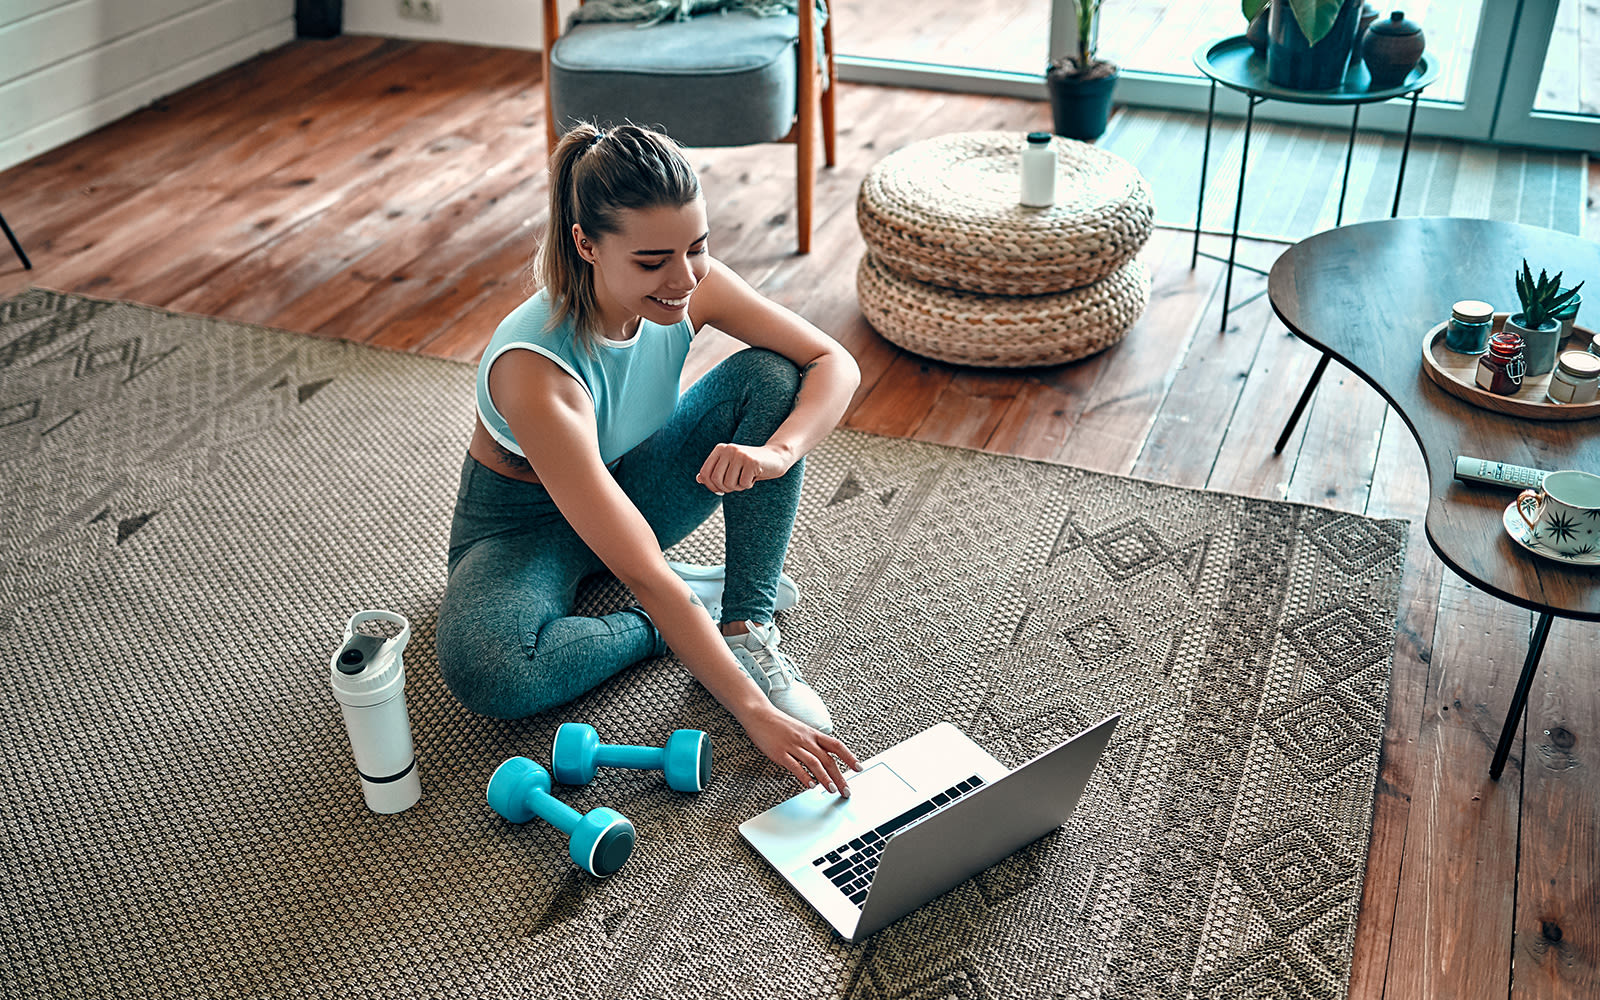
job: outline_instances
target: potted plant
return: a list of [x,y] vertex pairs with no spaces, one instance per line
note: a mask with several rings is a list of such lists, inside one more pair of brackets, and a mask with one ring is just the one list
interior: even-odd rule
[[1524,258],[1522,271],[1515,276],[1516,290],[1522,309],[1507,319],[1504,329],[1519,334],[1523,340],[1528,376],[1545,374],[1553,370],[1559,349],[1561,325],[1555,314],[1560,312],[1576,298],[1583,282],[1569,289],[1562,289],[1560,285],[1562,274],[1558,272],[1552,279],[1543,269],[1535,282],[1528,263]]
[[1115,64],[1097,58],[1096,51],[1099,13],[1103,0],[1074,0],[1078,44],[1077,53],[1053,60],[1048,68],[1047,82],[1052,110],[1053,130],[1056,134],[1086,141],[1097,139],[1105,132],[1119,69]]
[[[1298,90],[1323,90],[1338,87],[1344,79],[1364,5],[1363,0],[1277,0],[1270,4],[1268,22],[1267,66],[1269,83]],[[1267,4],[1267,0],[1241,0],[1241,10],[1247,20],[1253,20]]]

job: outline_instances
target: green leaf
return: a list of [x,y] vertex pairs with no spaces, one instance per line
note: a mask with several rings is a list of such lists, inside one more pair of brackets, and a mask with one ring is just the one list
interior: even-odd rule
[[1252,21],[1269,0],[1241,0],[1241,10],[1246,21]]
[[1331,30],[1341,8],[1345,0],[1288,0],[1291,9],[1302,32],[1310,44],[1314,45],[1321,41]]

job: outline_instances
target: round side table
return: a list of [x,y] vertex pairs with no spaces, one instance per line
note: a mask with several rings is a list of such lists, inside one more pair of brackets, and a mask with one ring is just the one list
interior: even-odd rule
[[[1351,106],[1353,110],[1335,225],[1336,229],[1342,222],[1342,215],[1361,106],[1410,95],[1411,103],[1390,218],[1397,215],[1413,132],[1418,100],[1423,89],[1436,80],[1440,71],[1439,63],[1426,51],[1418,64],[1400,85],[1385,89],[1371,90],[1371,76],[1360,59],[1350,66],[1338,88],[1310,91],[1281,87],[1268,79],[1266,57],[1257,54],[1243,34],[1207,43],[1194,53],[1194,63],[1211,82],[1191,262],[1192,270],[1201,256],[1221,261],[1225,258],[1198,250],[1216,95],[1218,84],[1248,96],[1248,104],[1236,202],[1231,231],[1220,328],[1226,331],[1252,129],[1255,106],[1268,100],[1311,105]],[[1238,265],[1263,275],[1266,271],[1246,265]]]

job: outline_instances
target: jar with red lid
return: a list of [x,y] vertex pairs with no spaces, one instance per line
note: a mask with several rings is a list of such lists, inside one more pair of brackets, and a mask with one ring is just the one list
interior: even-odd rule
[[1489,338],[1486,352],[1480,356],[1476,376],[1476,385],[1494,394],[1510,396],[1519,391],[1526,370],[1523,339],[1517,333],[1504,331]]

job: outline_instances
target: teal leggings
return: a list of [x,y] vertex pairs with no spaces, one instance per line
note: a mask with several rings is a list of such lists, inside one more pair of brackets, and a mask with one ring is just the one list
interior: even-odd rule
[[[637,611],[621,611],[597,618],[572,615],[579,582],[606,567],[571,527],[543,487],[502,476],[468,456],[463,466],[451,530],[447,582],[437,621],[438,656],[443,678],[454,694],[472,711],[497,718],[521,718],[574,699],[632,663],[666,651],[657,630]],[[793,409],[800,374],[792,363],[772,351],[751,348],[732,355],[683,394],[668,424],[622,457],[613,469],[614,478],[647,520],[663,550],[683,539],[722,504],[726,523],[724,620],[771,622],[777,585],[799,501],[803,460],[782,477],[720,498],[694,480],[706,457],[718,442],[763,445]]]

